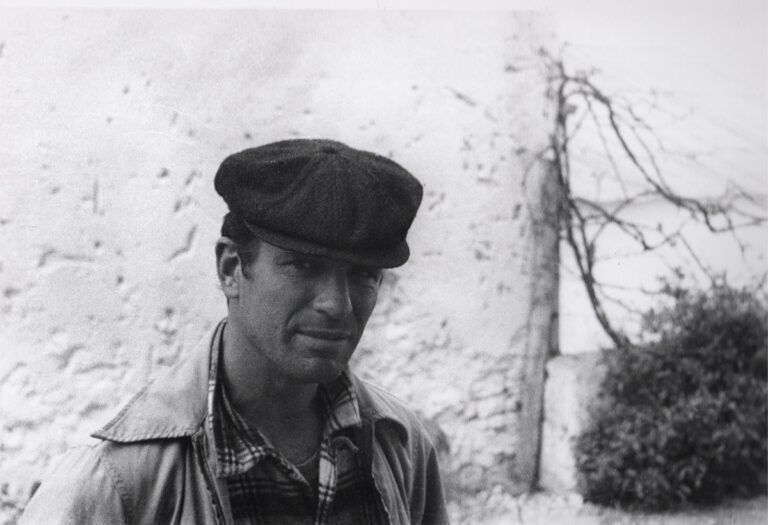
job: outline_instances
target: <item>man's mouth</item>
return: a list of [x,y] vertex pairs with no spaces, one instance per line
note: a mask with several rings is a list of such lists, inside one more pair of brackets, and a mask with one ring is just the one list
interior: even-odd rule
[[352,335],[349,331],[330,329],[308,328],[304,328],[297,331],[300,334],[317,339],[332,341],[339,341],[349,339]]

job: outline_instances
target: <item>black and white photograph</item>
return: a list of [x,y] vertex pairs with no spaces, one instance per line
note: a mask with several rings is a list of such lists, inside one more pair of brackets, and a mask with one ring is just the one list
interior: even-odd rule
[[415,1],[45,2],[29,4],[0,1],[0,456],[0,524],[271,524],[638,525],[763,524],[768,518],[768,7],[764,0]]

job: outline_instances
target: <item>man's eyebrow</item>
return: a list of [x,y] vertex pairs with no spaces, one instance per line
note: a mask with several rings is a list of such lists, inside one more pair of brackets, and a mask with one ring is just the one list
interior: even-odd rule
[[324,258],[317,255],[309,254],[293,250],[283,249],[280,256],[286,258],[298,258],[314,260],[321,260]]
[[291,249],[281,248],[280,247],[279,255],[288,256],[305,256],[308,255]]

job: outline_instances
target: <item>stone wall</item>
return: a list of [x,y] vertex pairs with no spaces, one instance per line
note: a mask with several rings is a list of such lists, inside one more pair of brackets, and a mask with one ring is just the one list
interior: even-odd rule
[[18,511],[54,456],[85,438],[160,367],[173,362],[226,312],[215,278],[213,247],[225,208],[212,190],[212,177],[221,159],[230,152],[280,138],[324,136],[392,156],[425,182],[425,199],[411,234],[412,262],[386,276],[381,298],[355,360],[356,370],[407,400],[442,427],[451,446],[446,465],[455,498],[500,484],[511,493],[529,489],[535,468],[543,368],[554,304],[552,232],[546,220],[546,172],[536,159],[546,144],[552,115],[539,49],[554,42],[549,22],[539,15],[508,13],[173,11],[5,11],[0,15],[0,181],[0,522]]

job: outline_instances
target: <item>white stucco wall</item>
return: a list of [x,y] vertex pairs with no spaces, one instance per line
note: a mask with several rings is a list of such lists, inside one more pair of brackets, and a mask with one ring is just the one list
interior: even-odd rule
[[452,447],[446,466],[455,498],[500,484],[512,492],[526,490],[535,467],[542,376],[554,295],[551,284],[553,239],[541,217],[543,171],[534,157],[546,144],[551,116],[544,69],[536,52],[554,41],[548,21],[539,15],[504,13],[101,11],[3,11],[0,23],[0,246],[0,521],[16,513],[54,455],[84,439],[161,366],[173,362],[225,313],[214,273],[213,247],[225,208],[211,186],[218,163],[232,151],[287,137],[327,137],[392,156],[425,182],[425,199],[410,236],[412,262],[389,274],[355,362],[358,371],[402,397],[443,426]]
[[577,491],[578,476],[574,451],[577,438],[588,423],[591,411],[597,401],[597,392],[606,372],[602,354],[598,352],[573,355],[562,355],[548,361],[546,368],[547,381],[545,387],[544,404],[545,408],[543,421],[538,483],[540,488],[555,493],[572,493]]

